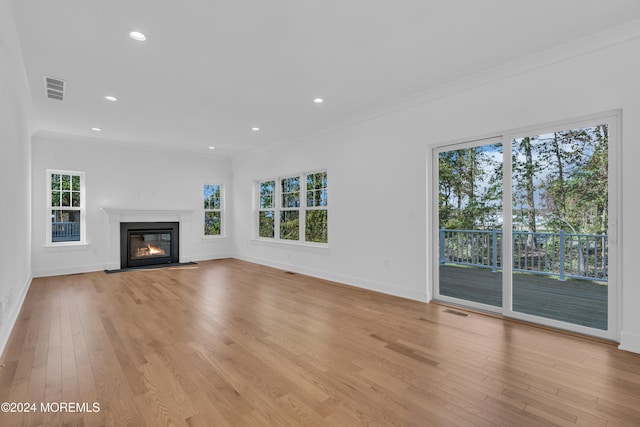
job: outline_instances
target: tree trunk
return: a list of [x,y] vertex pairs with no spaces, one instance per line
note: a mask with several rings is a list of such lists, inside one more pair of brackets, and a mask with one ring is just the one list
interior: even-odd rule
[[558,211],[556,214],[561,218],[565,218],[566,200],[566,195],[564,178],[563,161],[559,143],[558,140],[558,133],[554,131],[554,152],[555,152],[558,170],[558,182],[560,187],[559,190],[559,198],[557,202]]
[[527,214],[528,218],[528,229],[531,234],[528,236],[527,243],[529,247],[536,248],[536,238],[534,233],[536,233],[536,220],[535,197],[535,192],[534,177],[535,171],[533,161],[531,138],[527,137],[522,140],[522,144],[525,154],[525,171],[524,175],[525,181],[525,186],[527,194],[527,198],[528,210]]

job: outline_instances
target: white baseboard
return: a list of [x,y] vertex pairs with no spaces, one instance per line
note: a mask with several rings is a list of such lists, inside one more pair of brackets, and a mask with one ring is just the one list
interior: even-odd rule
[[118,270],[121,268],[121,264],[118,262],[116,263],[111,263],[107,264],[105,270]]
[[33,273],[33,278],[46,277],[57,276],[71,274],[75,274],[93,272],[106,270],[108,265],[102,264],[96,264],[94,265],[70,266],[59,268],[52,269],[34,270]]
[[619,349],[640,354],[640,334],[627,333],[623,331],[620,335],[620,344],[618,347]]
[[2,326],[0,329],[0,360],[1,360],[13,329],[17,320],[26,296],[32,282],[33,277],[29,276],[19,295],[6,319],[2,322]]
[[[108,263],[105,265],[101,264],[81,266],[63,267],[65,268],[38,270],[34,271],[34,277],[45,277],[84,273],[107,270],[120,270],[121,266],[119,262],[117,263]],[[196,262],[217,259],[222,259],[232,257],[232,255],[224,253],[226,254],[218,254],[214,255],[208,254],[201,254],[180,256],[180,261],[185,263],[193,261]]]
[[409,290],[386,284],[346,275],[338,274],[320,270],[302,267],[296,265],[244,256],[236,254],[234,258],[283,270],[291,271],[310,276],[369,290],[404,298],[422,302],[428,302],[428,296],[427,292],[418,292]]
[[[208,254],[194,254],[183,257],[186,261],[183,262],[187,262],[191,261],[193,262],[204,261],[222,259],[234,257],[232,255],[227,253],[221,254],[214,254],[216,255]],[[183,258],[181,255],[181,259]]]

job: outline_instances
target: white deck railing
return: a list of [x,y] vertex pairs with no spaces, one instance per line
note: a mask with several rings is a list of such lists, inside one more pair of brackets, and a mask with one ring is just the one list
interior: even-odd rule
[[[513,231],[513,261],[512,266],[514,271],[556,276],[561,280],[568,278],[595,280],[604,282],[608,280],[608,235],[566,233],[562,230],[558,232],[541,232]],[[453,230],[441,228],[440,233],[440,264],[456,264],[487,268],[497,271],[502,270],[502,229],[486,230]]]

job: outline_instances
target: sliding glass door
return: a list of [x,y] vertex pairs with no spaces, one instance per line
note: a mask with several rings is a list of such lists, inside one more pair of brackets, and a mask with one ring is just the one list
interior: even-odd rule
[[434,167],[437,180],[437,225],[437,268],[434,294],[437,299],[501,313],[507,316],[605,338],[615,338],[617,303],[616,283],[617,239],[610,226],[617,218],[616,179],[616,147],[617,116],[613,115],[535,129],[494,139],[442,147],[435,151]]
[[474,307],[497,312],[502,306],[502,258],[501,254],[502,236],[502,178],[503,151],[501,139],[490,139],[445,148],[437,153],[438,169],[438,233],[439,237],[438,258],[439,298],[455,302],[461,300]]
[[612,256],[609,234],[611,181],[609,177],[610,141],[611,126],[607,119],[597,120],[553,129],[547,132],[532,132],[510,138],[511,163],[512,233],[511,304],[507,307],[510,315],[551,325],[562,326],[581,332],[608,331],[610,314],[616,314],[608,312],[610,298],[615,300],[610,275]]

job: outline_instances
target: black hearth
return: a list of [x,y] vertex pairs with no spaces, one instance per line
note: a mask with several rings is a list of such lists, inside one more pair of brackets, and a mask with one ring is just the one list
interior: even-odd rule
[[136,267],[165,264],[179,263],[179,222],[128,222],[126,223],[120,223],[121,261],[121,269]]

